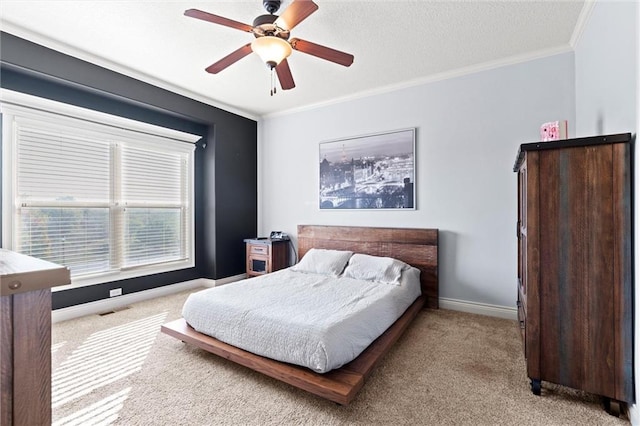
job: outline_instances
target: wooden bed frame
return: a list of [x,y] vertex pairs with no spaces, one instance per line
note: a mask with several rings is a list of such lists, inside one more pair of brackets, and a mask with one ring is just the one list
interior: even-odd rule
[[432,229],[328,226],[298,225],[298,249],[300,259],[311,248],[318,248],[346,250],[373,255],[393,257],[411,265],[421,270],[422,295],[409,307],[405,313],[355,359],[342,367],[323,374],[316,373],[309,369],[260,356],[243,350],[196,331],[188,325],[184,318],[162,325],[162,332],[229,360],[339,404],[348,404],[355,396],[372,370],[398,339],[423,307],[438,308],[438,229]]

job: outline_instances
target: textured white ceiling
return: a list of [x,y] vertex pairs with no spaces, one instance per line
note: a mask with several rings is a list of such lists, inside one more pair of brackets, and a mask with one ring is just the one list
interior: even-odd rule
[[[64,1],[2,0],[0,7],[0,22],[2,30],[190,97],[254,118],[280,112],[298,109],[456,74],[497,64],[568,50],[585,1],[530,1],[522,0],[500,1],[314,0],[320,8],[295,28],[290,35],[353,54],[356,59],[349,69],[296,51],[288,59],[297,88],[269,96],[270,73],[255,53],[248,56],[216,75],[205,73],[204,68],[253,39],[251,34],[184,16],[184,9],[195,8],[249,24],[259,15],[266,13],[260,0],[224,1],[164,1],[126,0]],[[291,1],[284,0],[280,14]]]

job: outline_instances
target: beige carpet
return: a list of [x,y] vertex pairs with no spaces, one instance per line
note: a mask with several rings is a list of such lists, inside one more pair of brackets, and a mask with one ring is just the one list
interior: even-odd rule
[[308,425],[377,424],[474,425],[611,425],[628,424],[628,420],[612,417],[603,410],[598,398],[543,382],[543,394],[540,398],[531,394],[526,376],[520,338],[515,322],[446,310],[424,310],[374,372],[353,402],[347,406],[339,406],[190,346],[159,332],[160,324],[180,317],[181,306],[189,293],[182,293],[132,305],[127,309],[103,316],[95,315],[55,324],[53,328],[53,418],[56,425],[120,424],[127,425],[295,424]]

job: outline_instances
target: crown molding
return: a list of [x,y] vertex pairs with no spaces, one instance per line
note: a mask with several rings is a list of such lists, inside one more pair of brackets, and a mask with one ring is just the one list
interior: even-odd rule
[[568,52],[572,52],[590,16],[594,5],[597,0],[586,0],[570,42],[564,46],[536,51],[524,54],[478,64],[399,83],[360,92],[350,95],[267,114],[257,115],[214,100],[208,97],[114,62],[92,53],[69,45],[7,21],[3,19],[1,30],[46,47],[136,79],[155,86],[252,120],[258,121],[269,118],[284,116],[317,109],[350,101],[431,83],[525,62]]
[[23,27],[6,20],[1,20],[0,30],[31,42],[101,67],[152,85],[177,94],[246,118],[257,121],[259,116],[223,103],[218,102],[213,99],[158,78],[117,63],[95,54],[60,41]]
[[289,115],[342,103],[372,96],[383,94],[436,82],[455,78],[490,70],[522,63],[569,52],[573,52],[573,48],[568,44],[564,46],[540,50],[520,55],[516,55],[498,60],[486,62],[441,73],[434,74],[429,76],[407,81],[401,83],[389,85],[343,97],[333,99],[326,101],[268,114],[262,116],[263,119]]
[[576,24],[571,38],[569,44],[574,50],[579,42],[591,16],[597,0],[586,0],[581,11]]

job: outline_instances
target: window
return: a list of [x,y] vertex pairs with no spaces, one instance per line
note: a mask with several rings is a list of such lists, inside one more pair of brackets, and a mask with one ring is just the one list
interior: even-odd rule
[[190,267],[194,266],[193,241],[193,169],[194,143],[200,137],[176,131],[9,91],[2,90],[3,159],[3,247],[70,267],[73,285],[90,284]]

